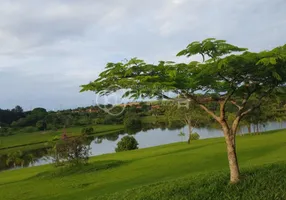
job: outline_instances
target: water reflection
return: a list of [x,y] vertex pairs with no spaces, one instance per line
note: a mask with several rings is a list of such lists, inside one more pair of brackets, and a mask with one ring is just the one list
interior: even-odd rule
[[[130,129],[123,131],[116,132],[111,134],[99,136],[89,136],[84,144],[91,146],[91,155],[98,155],[115,152],[115,148],[118,142],[123,136],[128,135],[133,135],[139,143],[139,148],[143,148],[176,142],[187,141],[188,137],[188,128],[181,123],[180,122],[176,123],[169,124],[162,122],[153,123],[145,124],[140,128]],[[18,155],[19,159],[17,159],[17,153],[14,155],[0,155],[0,170],[11,169],[13,168],[26,167],[46,164],[53,162],[48,156],[48,148],[43,148],[35,150],[29,151],[25,151]],[[222,131],[214,126],[210,127],[196,128],[192,131],[199,133],[201,139],[218,137],[222,137],[223,135]],[[259,128],[260,131],[265,131],[279,129],[286,127],[286,122],[281,123],[275,122],[271,122],[264,125],[265,126],[260,125]],[[242,127],[239,132],[239,134],[248,133],[249,127]],[[179,137],[178,135],[181,131],[187,134],[185,137]]]
[[45,158],[46,154],[47,156],[48,150],[47,148],[42,148],[33,150],[25,151],[15,151],[7,154],[1,155],[0,156],[0,170],[2,170],[14,168],[19,168],[33,166],[38,164],[39,163],[43,163],[44,165],[44,162],[42,162],[44,156]]

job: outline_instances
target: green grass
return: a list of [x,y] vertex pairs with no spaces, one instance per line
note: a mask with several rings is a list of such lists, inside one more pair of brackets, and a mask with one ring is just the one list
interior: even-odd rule
[[141,117],[141,121],[142,123],[146,123],[161,122],[166,122],[167,120],[165,115],[161,115],[157,116],[147,116]]
[[243,171],[243,181],[236,185],[228,184],[228,174],[225,172],[219,172],[204,174],[182,178],[174,180],[162,182],[140,187],[138,188],[112,194],[91,198],[89,199],[98,200],[123,200],[127,199],[146,200],[200,200],[204,199],[221,200],[229,199],[230,200],[273,200],[282,200],[286,199],[286,193],[285,189],[286,183],[286,164],[277,163],[272,165],[266,165],[261,167],[251,168]]
[[0,172],[0,198],[7,200],[13,199],[34,200],[39,199],[43,200],[54,199],[66,200],[75,199],[138,199],[142,200],[163,199],[181,200],[190,199],[278,199],[285,199],[286,173],[286,129],[256,136],[241,136],[237,138],[238,153],[243,179],[238,185],[228,185],[228,167],[225,149],[225,144],[223,138],[208,139],[195,141],[190,145],[183,143],[176,143],[155,147],[126,152],[91,157],[90,165],[81,168],[61,169],[48,165],[17,170]]
[[[32,144],[35,145],[35,144],[44,143],[50,141],[56,136],[60,136],[63,132],[63,130],[59,130],[57,131],[36,132],[30,133],[18,133],[14,135],[0,138],[0,152],[1,154],[1,149],[11,148],[15,147],[19,147]],[[114,133],[114,131],[123,130],[125,126],[121,125],[96,125],[98,126],[94,126],[95,132],[96,135],[100,135],[105,134]],[[66,130],[67,134],[73,136],[81,134],[81,131],[83,127],[75,127],[71,128],[67,128]]]

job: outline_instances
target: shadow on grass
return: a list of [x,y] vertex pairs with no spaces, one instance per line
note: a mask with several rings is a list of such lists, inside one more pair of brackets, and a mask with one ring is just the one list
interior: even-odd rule
[[40,173],[33,177],[31,177],[31,179],[35,178],[44,179],[54,178],[61,177],[65,177],[76,174],[77,175],[85,173],[93,173],[99,171],[106,170],[118,167],[128,163],[128,161],[114,160],[107,160],[103,161],[98,161],[90,163],[85,165],[71,166],[65,166],[56,168],[53,170],[45,172]]
[[192,144],[185,144],[189,146],[190,147],[181,149],[168,152],[160,153],[150,156],[143,157],[136,159],[136,158],[131,161],[134,161],[143,160],[147,158],[153,158],[169,155],[178,154],[176,153],[190,152],[194,150],[195,150],[211,146],[222,143],[224,143],[224,141],[220,141],[218,142],[214,142],[210,144],[200,145],[196,146],[192,146]]
[[258,167],[248,168],[244,168],[242,171],[242,180],[237,184],[229,184],[229,174],[227,171],[215,172],[182,178],[169,181],[161,182],[126,190],[111,194],[110,193],[102,196],[94,196],[89,199],[96,200],[109,200],[142,199],[155,200],[159,199],[162,200],[189,200],[187,199],[198,200],[206,199],[223,200],[227,199],[230,200],[264,200],[275,199],[279,200],[286,199],[286,192],[285,188],[286,182],[286,165],[285,161],[280,163],[276,163],[269,165],[263,165]]

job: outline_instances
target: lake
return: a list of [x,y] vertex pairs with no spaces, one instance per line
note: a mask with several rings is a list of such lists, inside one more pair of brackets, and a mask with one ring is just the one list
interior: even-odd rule
[[[163,123],[161,124],[153,125],[141,128],[143,129],[133,131],[132,134],[139,143],[139,148],[144,148],[177,142],[187,141],[188,137],[188,129],[186,126],[178,125],[169,128]],[[127,135],[131,135],[124,132],[120,132],[108,135],[98,137],[94,137],[90,143],[91,151],[90,151],[92,156],[106,154],[115,152],[115,148],[123,136]],[[196,132],[200,135],[200,139],[212,138],[219,137],[223,136],[222,130],[215,128],[211,128],[195,128],[192,132]],[[52,163],[52,160],[46,157],[47,153],[47,150],[43,148],[44,149],[35,150],[27,153],[34,155],[35,159],[32,166],[36,166],[40,165]],[[258,126],[260,131],[267,131],[272,130],[281,129],[286,127],[286,122],[270,122],[262,126],[263,125]],[[0,170],[9,169],[16,169],[21,167],[17,166],[6,166],[5,156],[0,161]],[[239,132],[240,134],[248,133],[248,127],[242,127]],[[28,159],[23,165],[22,163],[22,167],[30,167],[32,165]],[[183,137],[178,135],[181,131],[187,134]]]

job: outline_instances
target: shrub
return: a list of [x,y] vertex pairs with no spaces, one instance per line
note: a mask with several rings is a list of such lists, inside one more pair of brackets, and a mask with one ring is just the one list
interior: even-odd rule
[[60,140],[56,142],[50,153],[51,156],[56,166],[66,165],[77,166],[75,165],[87,164],[89,157],[90,153],[90,149],[89,145],[86,145],[86,137],[80,136],[82,137],[73,137],[67,138],[64,140]]
[[91,127],[85,127],[87,128],[83,128],[81,132],[83,135],[90,135],[94,133],[94,129]]
[[196,133],[190,133],[189,136],[188,143],[190,143],[190,141],[195,140],[199,140],[200,139],[200,135],[199,134],[195,132]]
[[28,126],[26,127],[20,130],[22,131],[20,132],[27,133],[37,132],[39,130],[35,127],[31,126]]
[[0,127],[0,136],[7,136],[12,135],[11,129],[10,129],[6,127],[2,127],[1,129]]
[[138,149],[138,143],[136,139],[134,137],[130,136],[125,136],[117,143],[117,147],[115,149],[116,152],[118,152],[132,150]]

